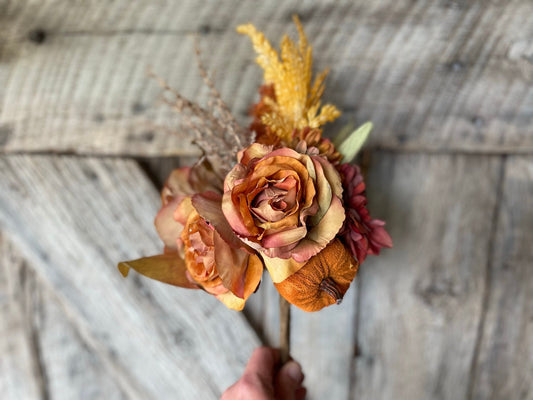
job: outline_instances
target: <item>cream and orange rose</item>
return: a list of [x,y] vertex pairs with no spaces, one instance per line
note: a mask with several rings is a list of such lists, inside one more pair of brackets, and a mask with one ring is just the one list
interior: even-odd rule
[[120,263],[119,268],[125,277],[131,268],[148,277],[177,286],[195,289],[202,289],[213,295],[231,309],[242,310],[247,299],[256,289],[262,276],[263,264],[259,257],[236,237],[222,214],[221,205],[221,195],[213,191],[195,193],[200,187],[217,189],[213,182],[206,179],[209,175],[206,170],[196,170],[189,168],[178,168],[171,173],[161,193],[162,205],[155,219],[155,225],[158,233],[165,245],[164,254]]
[[[213,193],[205,193],[186,198],[182,203],[182,207],[177,213],[179,218],[183,218],[182,212],[188,215],[181,237],[184,247],[184,255],[186,274],[190,281],[195,283],[224,303],[227,307],[238,310],[242,310],[246,300],[256,289],[260,281],[263,269],[262,261],[255,254],[251,254],[241,247],[233,245],[232,240],[223,238],[229,229],[222,228],[223,232],[219,232],[214,227],[220,223],[220,219],[216,217],[215,226],[199,214],[197,206],[202,212],[205,204],[212,205],[220,204],[219,196]],[[207,217],[211,215],[208,210]]]
[[222,205],[223,212],[231,227],[241,240],[261,253],[274,282],[280,282],[301,268],[307,260],[322,250],[337,234],[343,225],[345,213],[342,201],[342,188],[341,179],[335,168],[325,157],[319,156],[316,149],[303,147],[298,151],[288,148],[271,149],[272,147],[255,143],[238,153],[238,163],[226,177]]

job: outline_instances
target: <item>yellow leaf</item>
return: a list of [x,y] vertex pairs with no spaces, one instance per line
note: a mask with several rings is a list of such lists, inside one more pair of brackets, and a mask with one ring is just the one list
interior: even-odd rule
[[149,278],[176,286],[188,288],[198,289],[199,287],[193,283],[187,278],[185,261],[176,254],[164,254],[154,256],[141,258],[136,260],[121,262],[118,265],[118,269],[125,278],[128,274],[130,269],[133,269],[137,272]]

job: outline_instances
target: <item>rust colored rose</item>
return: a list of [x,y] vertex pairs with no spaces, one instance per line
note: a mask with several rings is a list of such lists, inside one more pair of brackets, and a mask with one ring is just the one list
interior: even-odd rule
[[342,200],[342,186],[340,176],[332,164],[324,157],[320,156],[314,150],[303,147],[301,152],[288,148],[273,149],[271,147],[255,143],[238,153],[238,163],[225,179],[222,206],[225,217],[236,234],[251,247],[261,252],[274,282],[279,282],[298,270],[310,258],[322,250],[336,235],[342,227],[345,216]]

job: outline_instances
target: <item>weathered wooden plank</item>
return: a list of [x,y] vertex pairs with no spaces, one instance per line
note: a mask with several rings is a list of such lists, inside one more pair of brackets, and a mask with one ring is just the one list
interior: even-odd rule
[[261,338],[263,343],[272,347],[279,347],[280,332],[279,309],[279,294],[275,288],[268,273],[265,271],[259,290],[252,296],[248,300],[244,310],[245,315],[251,325],[256,331]]
[[[8,277],[9,285],[1,291],[2,295],[8,302],[4,304],[7,314],[3,313],[2,320],[6,329],[0,337],[4,344],[8,342],[7,351],[2,350],[0,384],[3,398],[12,400],[19,399],[125,399],[126,395],[117,385],[112,376],[103,366],[97,353],[91,351],[79,336],[64,314],[53,293],[42,286],[35,277],[33,269],[27,265],[12,244],[0,236],[3,260],[0,266],[4,277]],[[20,376],[24,362],[30,350],[33,376]],[[8,344],[21,341],[27,342],[25,348]],[[12,325],[13,321],[24,322],[17,327]]]
[[291,332],[292,355],[303,365],[309,395],[308,399],[348,399],[350,394],[352,375],[353,357],[355,350],[355,327],[354,323],[356,314],[356,285],[352,282],[352,286],[339,306],[334,305],[315,313],[307,313],[294,307],[292,311]]
[[42,362],[45,368],[49,397],[55,399],[105,399],[124,400],[130,397],[126,393],[115,381],[113,372],[108,370],[98,354],[83,341],[65,314],[63,307],[56,300],[52,292],[42,287],[38,287],[37,295],[39,312],[35,317],[37,321],[36,325],[39,335]]
[[371,163],[368,180],[370,208],[375,216],[385,219],[394,242],[394,249],[367,260],[359,272],[359,295],[357,325],[357,353],[355,362],[353,399],[467,399],[471,367],[479,327],[486,284],[485,275],[489,259],[490,239],[501,176],[501,157],[446,155],[398,155],[387,153],[376,153]]
[[301,15],[315,51],[317,69],[330,66],[332,70],[325,98],[345,110],[344,118],[330,132],[348,120],[373,120],[377,127],[370,144],[409,150],[457,150],[469,152],[533,152],[533,96],[533,4],[528,0],[489,2],[386,0],[382,1],[264,2],[259,8],[254,1],[197,2],[140,2],[114,1],[73,2],[49,0],[44,2],[4,1],[2,27],[5,32],[1,54],[0,82],[6,82],[0,93],[0,145],[4,152],[53,151],[89,154],[125,154],[148,155],[190,154],[195,151],[184,134],[177,138],[155,129],[153,125],[176,127],[175,117],[171,111],[155,105],[158,89],[144,74],[148,64],[182,93],[197,101],[204,101],[206,93],[194,66],[191,34],[202,32],[200,41],[206,64],[218,73],[217,82],[223,97],[242,122],[260,82],[261,72],[253,63],[253,54],[248,40],[233,33],[236,24],[250,21],[263,29],[275,43],[290,26],[290,15],[295,12]]
[[39,367],[39,359],[35,339],[35,332],[29,310],[32,305],[32,294],[29,288],[27,276],[27,269],[22,258],[16,252],[0,233],[0,393],[8,400],[30,400],[44,398],[46,393],[45,379]]
[[488,279],[487,310],[482,332],[479,356],[475,361],[472,399],[533,399],[533,272],[532,268],[533,262],[533,175],[533,158],[510,157],[506,162],[502,201],[497,219],[497,226]]
[[35,267],[37,274],[55,293],[80,336],[99,357],[129,398],[184,398],[213,399],[238,378],[252,350],[259,342],[241,314],[229,310],[213,298],[202,293],[179,289],[133,276],[124,280],[116,270],[116,261],[160,252],[160,244],[151,223],[158,206],[158,194],[133,161],[34,156],[9,156],[1,159],[0,225],[22,250]]

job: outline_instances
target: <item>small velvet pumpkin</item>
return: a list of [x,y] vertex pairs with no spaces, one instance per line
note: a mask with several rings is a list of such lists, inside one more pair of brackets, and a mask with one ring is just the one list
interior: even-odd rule
[[336,238],[323,250],[309,260],[302,268],[281,282],[274,284],[281,295],[290,303],[308,312],[316,311],[333,304],[340,304],[344,295],[348,289],[357,272],[359,265],[346,247]]

